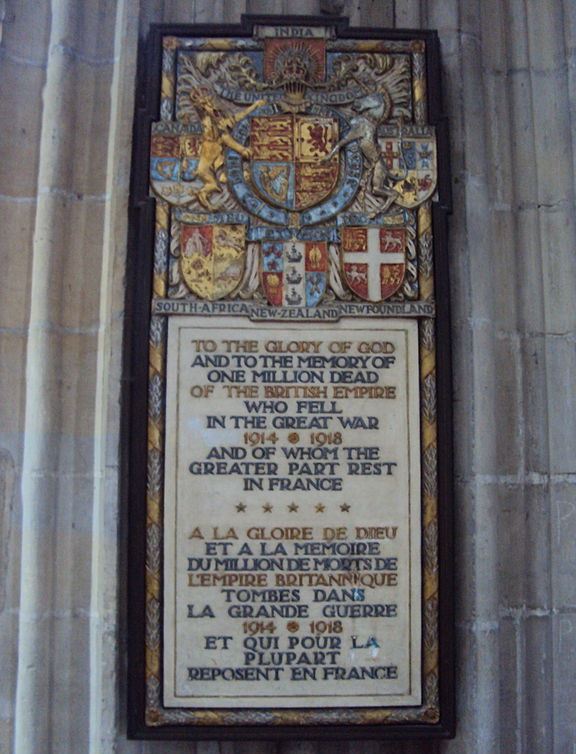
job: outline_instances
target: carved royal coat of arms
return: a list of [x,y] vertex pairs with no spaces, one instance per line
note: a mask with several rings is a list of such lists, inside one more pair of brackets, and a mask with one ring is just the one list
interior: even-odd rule
[[261,26],[252,39],[229,39],[215,45],[207,40],[168,38],[164,74],[169,90],[163,93],[161,119],[152,125],[150,180],[152,192],[170,208],[170,226],[167,233],[170,253],[170,284],[166,298],[183,301],[239,300],[272,307],[305,309],[347,302],[405,305],[421,300],[417,249],[425,224],[417,213],[435,195],[437,179],[436,140],[433,126],[427,125],[423,106],[424,70],[421,42],[365,45],[336,40],[330,27],[313,29],[310,37],[275,36],[275,28]]

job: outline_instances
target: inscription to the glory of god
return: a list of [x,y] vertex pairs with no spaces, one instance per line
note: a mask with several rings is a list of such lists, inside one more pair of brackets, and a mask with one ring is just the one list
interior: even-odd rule
[[224,320],[181,317],[170,320],[168,341],[164,519],[164,701],[168,707],[227,707],[240,697],[244,707],[289,707],[313,703],[324,707],[406,705],[421,703],[420,447],[417,322],[390,319],[369,330],[348,319],[335,326],[304,331],[282,325],[232,325]]

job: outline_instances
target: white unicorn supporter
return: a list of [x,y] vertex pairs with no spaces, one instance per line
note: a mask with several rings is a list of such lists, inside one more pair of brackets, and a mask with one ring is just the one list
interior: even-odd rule
[[370,187],[373,195],[386,200],[380,211],[386,211],[400,194],[389,184],[394,178],[387,169],[380,149],[377,142],[377,129],[387,110],[385,97],[381,94],[374,93],[357,100],[353,106],[355,111],[361,113],[350,120],[351,126],[349,131],[334,147],[329,154],[324,157],[322,161],[329,161],[338,151],[351,142],[358,141],[361,152],[369,164],[369,175]]

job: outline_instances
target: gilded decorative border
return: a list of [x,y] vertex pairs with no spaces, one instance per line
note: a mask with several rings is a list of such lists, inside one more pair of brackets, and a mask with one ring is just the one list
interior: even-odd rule
[[[146,719],[148,724],[157,725],[160,717],[161,683],[161,587],[162,515],[164,439],[164,407],[167,321],[165,317],[152,316],[150,325],[149,348],[148,427],[146,575]],[[166,296],[167,274],[169,209],[166,203],[158,201],[156,215],[153,285],[153,298]]]

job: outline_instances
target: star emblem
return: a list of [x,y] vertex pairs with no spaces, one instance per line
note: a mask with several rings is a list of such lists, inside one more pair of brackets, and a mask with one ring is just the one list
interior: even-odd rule
[[299,507],[295,502],[292,502],[292,503],[288,505],[288,508],[289,512],[297,512]]
[[344,512],[349,512],[350,510],[350,505],[347,503],[342,503],[340,506],[341,511]]
[[315,507],[316,512],[319,513],[323,513],[325,510],[325,505],[321,503],[317,503]]
[[246,510],[246,504],[241,502],[236,505],[236,508],[237,512],[245,512]]
[[262,507],[264,512],[272,512],[272,510],[273,506],[269,503],[265,503]]

